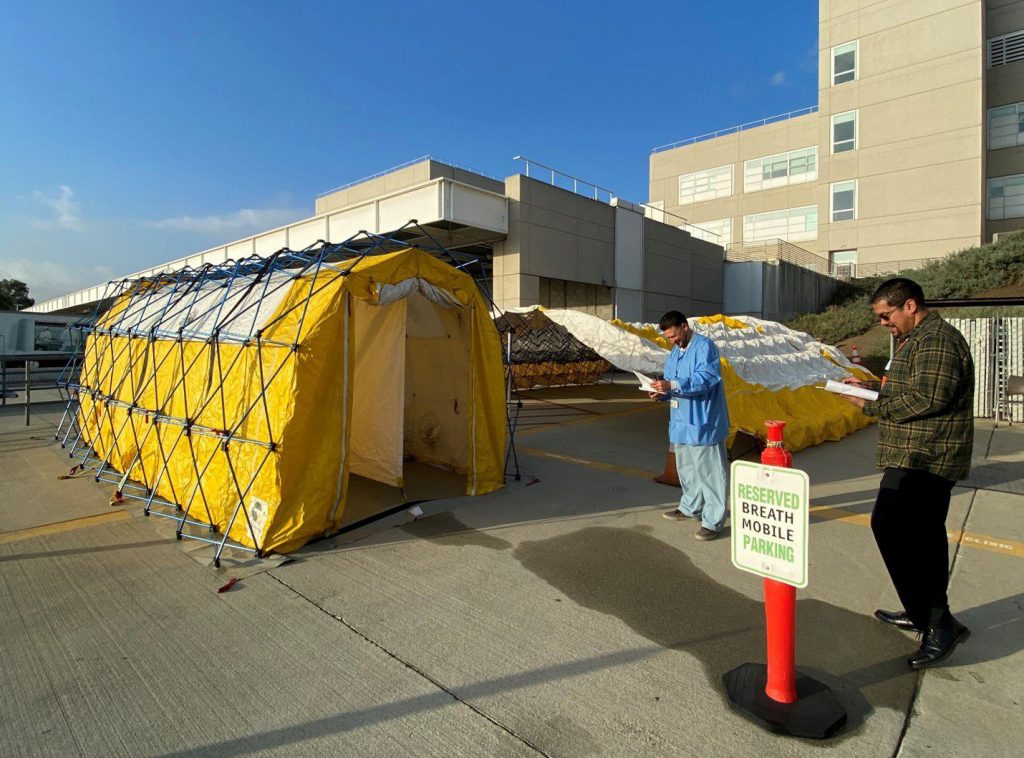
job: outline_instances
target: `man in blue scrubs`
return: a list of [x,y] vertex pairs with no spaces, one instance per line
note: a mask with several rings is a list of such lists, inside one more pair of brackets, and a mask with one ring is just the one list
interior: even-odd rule
[[669,520],[701,519],[701,526],[695,535],[698,540],[713,540],[721,533],[727,513],[728,469],[726,442],[729,432],[729,419],[718,351],[712,340],[696,333],[690,328],[684,315],[677,311],[670,311],[661,318],[659,327],[664,337],[674,346],[665,363],[664,379],[652,383],[651,398],[670,403],[669,439],[675,454],[676,465],[682,492],[679,507],[663,514]]

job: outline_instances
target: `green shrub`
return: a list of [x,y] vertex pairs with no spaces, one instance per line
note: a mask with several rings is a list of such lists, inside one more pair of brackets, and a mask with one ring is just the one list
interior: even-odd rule
[[[928,299],[968,298],[971,294],[1003,286],[1024,283],[1024,232],[1016,232],[997,243],[966,249],[925,265],[919,269],[903,271],[900,275],[909,277],[921,284]],[[785,324],[791,328],[811,334],[814,338],[827,344],[835,344],[849,337],[862,334],[878,322],[871,312],[869,297],[881,282],[889,276],[858,279],[845,284],[838,289],[832,303],[821,312],[800,314]]]

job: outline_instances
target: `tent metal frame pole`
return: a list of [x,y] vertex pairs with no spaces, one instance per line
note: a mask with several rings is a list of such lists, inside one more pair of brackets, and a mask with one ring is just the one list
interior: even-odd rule
[[[283,248],[267,256],[256,255],[144,277],[109,282],[92,315],[74,325],[81,338],[60,376],[65,408],[54,437],[73,444],[69,456],[97,479],[117,486],[116,497],[144,503],[144,513],[175,520],[177,539],[191,539],[213,545],[217,566],[228,548],[262,556],[265,550],[246,501],[278,447],[270,390],[301,349],[313,298],[342,283],[353,268],[368,257],[410,247],[396,235],[413,226],[437,247],[432,253],[460,271],[482,266],[480,260],[447,250],[414,220],[387,236],[362,232],[341,243],[317,242],[298,252]],[[225,523],[218,526],[212,512],[213,501],[205,483],[219,452],[228,472],[234,506]],[[245,366],[258,375],[259,388],[246,403],[232,408],[226,396],[229,381]],[[301,280],[309,280],[303,294],[258,325],[264,303]],[[512,455],[519,478],[513,435],[516,425],[507,407],[518,391],[510,368],[506,378],[506,424],[510,435],[505,470]],[[171,475],[172,467],[188,461],[193,483],[183,491]],[[249,545],[235,543],[228,535],[244,518]],[[216,538],[185,532],[186,525],[221,533]],[[207,522],[191,515],[201,500]],[[220,418],[220,428],[210,427],[210,408]],[[247,450],[265,448],[257,465]],[[239,346],[227,363],[223,347]],[[497,310],[486,287],[479,287],[493,310]],[[186,344],[202,344],[190,358]],[[172,441],[166,427],[179,428]],[[287,334],[278,333],[288,318]],[[209,456],[200,450],[209,443]]]

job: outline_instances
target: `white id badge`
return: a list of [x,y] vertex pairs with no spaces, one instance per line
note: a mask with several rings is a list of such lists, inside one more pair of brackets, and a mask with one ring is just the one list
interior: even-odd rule
[[670,407],[673,409],[678,409],[679,405],[679,403],[678,399],[674,399],[670,400]]
[[890,370],[892,361],[891,358],[886,364],[884,368],[884,371],[888,372]]

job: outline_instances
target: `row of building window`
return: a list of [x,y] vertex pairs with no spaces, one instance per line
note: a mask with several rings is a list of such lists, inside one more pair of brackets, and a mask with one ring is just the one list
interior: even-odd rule
[[[817,146],[813,146],[745,161],[743,191],[748,193],[773,188],[817,180],[818,152]],[[678,183],[678,205],[686,205],[733,195],[733,166],[730,164],[679,176]],[[832,116],[832,154],[855,150],[857,146],[857,111],[850,111]]]
[[[816,239],[818,222],[817,205],[802,207],[743,216],[743,241],[748,242],[778,239],[794,242]],[[992,220],[1024,217],[1024,174],[989,179],[987,186],[987,219]],[[833,223],[856,219],[858,214],[857,198],[858,180],[850,180],[831,184],[829,217]],[[732,242],[733,218],[725,218],[684,226],[693,236],[725,246]]]
[[[743,191],[746,193],[817,180],[817,147],[809,147],[745,161]],[[732,164],[679,176],[679,206],[733,195],[733,171]],[[1024,145],[1024,102],[988,109],[988,149],[994,149]],[[832,154],[856,150],[858,141],[858,114],[856,110],[833,115],[831,120]]]
[[[987,42],[987,66],[990,68],[1024,60],[1024,29],[1010,33],[990,38]],[[833,86],[858,80],[859,40],[854,40],[831,48],[831,77]]]
[[[744,192],[752,192],[817,180],[818,151],[816,146],[744,161]],[[779,238],[790,242],[817,238],[817,206],[797,208],[743,216],[743,240],[749,242]],[[679,206],[733,195],[733,165],[729,165],[679,176]],[[1024,217],[1024,174],[990,179],[987,183],[987,218],[991,220]],[[988,109],[988,148],[993,149],[1024,145],[1024,102]],[[831,48],[831,77],[833,86],[858,79],[859,40],[854,40]],[[857,219],[857,179],[830,184],[830,218],[833,223]],[[1024,30],[989,39],[987,65],[991,67],[1024,60]],[[831,150],[833,154],[856,150],[858,142],[858,112],[855,110],[831,116]],[[697,237],[725,245],[732,243],[732,218],[701,222],[699,227],[686,227]]]
[[[754,242],[772,239],[780,239],[792,242],[816,239],[818,226],[818,210],[816,205],[748,215],[743,216],[743,241]],[[830,218],[833,223],[857,218],[857,179],[832,184],[830,198]],[[697,226],[683,225],[695,237],[713,242],[724,247],[732,242],[732,218],[700,222]]]

